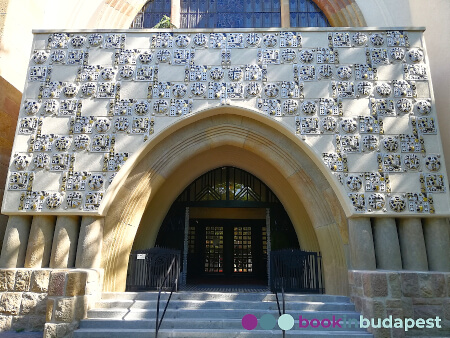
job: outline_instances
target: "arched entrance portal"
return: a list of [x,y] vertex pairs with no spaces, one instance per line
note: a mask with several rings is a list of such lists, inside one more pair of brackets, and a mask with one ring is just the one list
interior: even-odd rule
[[[268,284],[269,260],[270,251],[282,249],[299,249],[297,235],[287,214],[279,200],[268,186],[255,176],[239,168],[227,166],[211,170],[194,180],[180,195],[172,205],[160,228],[156,241],[156,246],[179,250],[185,257],[181,281],[191,284]],[[145,227],[141,227],[137,238],[145,236]]]
[[[333,190],[333,182],[326,177],[324,165],[315,159],[305,144],[289,131],[272,119],[252,111],[233,107],[222,107],[196,113],[169,126],[149,143],[145,145],[139,153],[116,178],[110,190],[111,195],[105,197],[105,219],[102,264],[105,270],[104,291],[125,291],[128,257],[133,247],[148,248],[154,246],[161,225],[173,202],[191,182],[209,170],[224,166],[238,167],[261,179],[279,198],[294,226],[300,246],[304,250],[322,252],[325,292],[332,294],[348,294],[347,261],[348,241],[347,222],[343,207],[344,203]],[[146,236],[141,235],[145,227]]]

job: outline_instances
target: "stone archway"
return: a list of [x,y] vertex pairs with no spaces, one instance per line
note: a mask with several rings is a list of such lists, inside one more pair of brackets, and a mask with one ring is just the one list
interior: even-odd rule
[[[154,213],[155,225],[152,230],[155,237],[160,224],[172,202],[187,184],[204,172],[221,165],[235,165],[238,160],[240,167],[256,175],[268,185],[280,199],[289,215],[299,236],[300,243],[305,249],[322,251],[326,292],[333,294],[347,294],[347,271],[346,248],[348,244],[347,224],[343,209],[330,184],[312,159],[292,140],[268,124],[256,120],[258,114],[234,108],[221,108],[199,113],[174,125],[149,144],[127,176],[115,182],[115,196],[107,201],[102,259],[102,265],[105,269],[104,291],[123,291],[125,287],[126,273],[129,255],[143,214],[146,208]],[[301,222],[302,215],[307,215],[310,221]]]
[[362,13],[356,1],[354,0],[313,0],[317,5],[323,12],[327,18],[329,22],[332,27],[360,27],[367,26],[366,22]]

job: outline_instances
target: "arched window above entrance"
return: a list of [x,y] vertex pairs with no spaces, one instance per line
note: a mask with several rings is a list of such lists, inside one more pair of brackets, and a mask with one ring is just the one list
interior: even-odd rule
[[290,18],[290,27],[329,27],[330,25],[327,18],[324,14],[319,8],[314,1],[310,0],[289,0]]
[[233,167],[221,167],[210,171],[202,175],[189,185],[180,195],[176,201],[190,205],[196,205],[200,206],[205,205],[221,207],[222,206],[239,206],[244,203],[247,207],[249,204],[263,206],[280,202],[268,186],[256,177],[244,170]]
[[[281,0],[250,0],[246,1],[238,0],[180,0],[180,28],[258,28],[281,27]],[[313,0],[290,0],[289,2],[291,27],[325,27],[330,25],[325,15],[318,7]],[[171,1],[151,0],[146,3],[133,21],[131,28],[152,28],[160,21],[163,15],[171,16]]]
[[249,0],[245,1],[237,0],[211,0],[207,1],[203,0],[181,0],[181,28],[249,28],[256,27],[260,28],[275,27],[280,27],[281,23],[280,0]]

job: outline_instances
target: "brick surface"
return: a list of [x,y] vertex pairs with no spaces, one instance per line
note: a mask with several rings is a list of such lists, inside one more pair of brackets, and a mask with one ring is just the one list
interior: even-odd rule
[[6,292],[1,295],[3,296],[2,297],[0,303],[0,312],[7,314],[14,315],[18,315],[20,311],[20,307],[21,303],[22,293],[18,292]]
[[51,270],[34,270],[32,274],[31,279],[31,283],[30,290],[33,292],[48,292],[50,274]]
[[433,283],[432,276],[428,274],[418,274],[419,286],[419,297],[433,297]]
[[19,270],[16,272],[15,279],[15,291],[29,291],[31,276],[31,270]]
[[398,329],[395,328],[391,329],[391,337],[394,338],[403,338],[405,337],[405,333],[404,329],[396,328]]
[[22,297],[22,300],[20,313],[21,315],[28,314],[36,314],[45,315],[46,301],[47,297],[46,294],[32,293],[24,293]]
[[362,309],[362,301],[361,297],[355,297],[354,303],[355,305],[356,310],[360,312]]
[[14,291],[15,277],[16,270],[0,270],[0,291]]
[[50,276],[49,289],[49,296],[62,296],[64,295],[65,283],[66,273],[64,272],[52,272]]
[[390,333],[390,329],[380,328],[378,328],[373,331],[374,337],[375,338],[389,338],[391,337]]
[[387,278],[385,273],[370,273],[370,272],[363,275],[362,278],[363,280],[364,296],[369,297],[385,297],[388,295],[388,291]]
[[373,301],[372,299],[364,298],[362,300],[362,304],[361,311],[364,317],[367,318],[373,318],[374,316],[374,308]]
[[73,324],[63,323],[53,324],[55,323],[46,323],[45,326],[43,338],[60,338],[70,337],[72,336],[71,332],[76,328]]
[[419,284],[418,275],[413,273],[403,273],[401,274],[402,284],[402,292],[403,296],[408,297],[413,297],[418,295],[419,293]]
[[56,338],[56,326],[57,324],[50,323],[46,323],[45,326],[44,331],[43,338]]
[[408,317],[412,318],[414,315],[414,313],[412,300],[413,299],[404,297],[405,298],[402,298],[403,309],[405,317]]
[[2,331],[6,331],[11,329],[11,326],[12,316],[0,315],[0,332]]
[[398,273],[388,273],[387,278],[388,276],[389,291],[389,295],[393,298],[398,298],[402,297],[402,292],[401,275]]
[[66,295],[69,296],[77,296],[84,295],[85,293],[87,278],[87,273],[85,272],[70,272],[69,274],[68,272],[66,291]]
[[62,298],[64,299],[59,299],[56,301],[55,316],[55,320],[59,322],[63,322],[68,323],[72,322],[74,317],[74,302],[73,298]]
[[403,305],[401,300],[399,299],[387,299],[385,305],[386,303],[386,308],[402,308]]
[[445,277],[443,274],[433,274],[431,278],[432,278],[432,283],[433,295],[436,297],[444,297],[446,296],[446,292]]
[[443,299],[441,298],[427,298],[415,297],[411,297],[413,305],[442,305],[443,303]]
[[416,305],[418,306],[414,306],[414,317],[415,319],[420,318],[434,318],[438,316],[443,319],[443,310],[442,306],[436,305]]
[[53,299],[47,299],[46,314],[46,322],[48,322],[52,321],[53,317],[54,301]]
[[74,319],[76,320],[80,320],[86,317],[88,308],[88,297],[84,296],[77,296],[79,297],[75,297],[74,304]]
[[399,318],[403,320],[404,318],[404,316],[403,309],[399,308],[393,308],[395,309],[389,308],[391,309],[386,309],[386,318],[389,318],[389,316],[393,316],[392,317],[393,322],[395,319]]
[[450,274],[447,274],[446,277],[446,283],[447,293],[447,297],[450,297]]
[[35,313],[37,315],[44,317],[46,316],[47,302],[48,298],[47,294],[37,294],[36,300]]
[[362,280],[362,276],[360,272],[356,271],[354,272],[354,276],[355,286],[358,287],[362,287],[363,285]]
[[45,317],[41,316],[32,315],[28,315],[26,316],[14,316],[12,320],[11,328],[14,330],[42,330],[44,329],[45,321]]
[[450,298],[446,298],[443,303],[443,309],[444,315],[446,320],[450,320]]

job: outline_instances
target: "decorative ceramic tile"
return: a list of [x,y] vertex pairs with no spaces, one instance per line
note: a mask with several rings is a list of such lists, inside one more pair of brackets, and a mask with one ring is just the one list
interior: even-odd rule
[[[36,37],[46,39],[46,46],[32,51],[27,72],[27,90],[20,108],[16,141],[9,169],[5,198],[19,198],[5,213],[30,212],[96,213],[104,197],[109,194],[108,186],[134,152],[140,152],[152,138],[171,125],[207,109],[226,107],[242,109],[262,115],[299,139],[322,164],[338,184],[337,194],[343,196],[349,210],[356,214],[446,214],[450,198],[446,188],[448,184],[440,148],[439,134],[433,98],[429,93],[430,81],[425,48],[419,31],[361,29],[360,31],[333,28],[326,30],[235,30],[227,32],[109,32],[37,33]],[[52,175],[54,190],[36,191],[35,172],[40,176]],[[399,182],[412,182],[410,191],[398,191]],[[395,176],[395,184],[391,187],[389,175]],[[11,195],[15,191],[22,192],[20,198]]]

